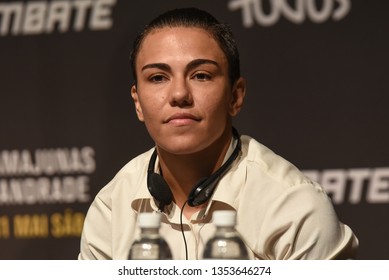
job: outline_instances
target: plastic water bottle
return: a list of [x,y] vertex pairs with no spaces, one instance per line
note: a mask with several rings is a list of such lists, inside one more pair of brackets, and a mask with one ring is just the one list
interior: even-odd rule
[[160,214],[156,213],[140,213],[138,217],[139,226],[141,231],[140,239],[135,241],[132,245],[129,254],[128,259],[133,260],[172,260],[172,254],[170,249],[166,241],[161,237],[159,233],[160,223]]
[[235,228],[236,224],[236,212],[234,211],[222,210],[224,211],[215,211],[213,215],[213,222],[216,227],[216,231],[214,235],[211,239],[207,241],[204,251],[203,255],[203,259],[227,259],[248,260],[248,254],[247,249],[241,237]]

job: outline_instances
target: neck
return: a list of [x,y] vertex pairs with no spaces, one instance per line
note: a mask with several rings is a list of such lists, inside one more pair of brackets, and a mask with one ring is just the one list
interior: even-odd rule
[[[159,164],[164,178],[170,187],[175,203],[181,208],[186,201],[194,185],[201,179],[209,176],[217,170],[222,164],[225,156],[229,147],[232,135],[230,131],[227,132],[222,135],[219,139],[206,149],[193,154],[179,155],[170,153],[158,147]],[[185,207],[184,214],[188,218],[200,208],[206,207],[204,205],[197,207]]]

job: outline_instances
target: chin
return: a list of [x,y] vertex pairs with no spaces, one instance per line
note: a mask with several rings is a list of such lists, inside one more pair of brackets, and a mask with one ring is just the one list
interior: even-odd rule
[[203,150],[207,147],[207,144],[203,141],[198,141],[200,140],[195,141],[187,139],[180,139],[179,141],[175,141],[173,140],[168,143],[162,143],[158,146],[162,149],[172,154],[181,155],[187,155],[196,153]]

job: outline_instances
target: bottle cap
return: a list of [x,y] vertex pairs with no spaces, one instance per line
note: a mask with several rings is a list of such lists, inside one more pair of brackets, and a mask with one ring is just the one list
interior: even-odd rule
[[213,223],[217,226],[235,226],[236,224],[236,212],[232,210],[218,210],[213,213]]
[[159,228],[160,226],[160,214],[153,212],[149,213],[140,213],[138,217],[139,225],[139,227],[144,228]]

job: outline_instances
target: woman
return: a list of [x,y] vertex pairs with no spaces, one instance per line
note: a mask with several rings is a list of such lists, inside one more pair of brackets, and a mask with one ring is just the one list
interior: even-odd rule
[[131,90],[138,118],[144,123],[155,144],[154,148],[130,161],[98,195],[89,210],[85,223],[81,243],[80,259],[126,259],[132,242],[140,235],[137,225],[137,213],[159,211],[162,215],[161,235],[167,240],[175,259],[200,259],[206,242],[212,235],[214,229],[210,221],[214,210],[229,209],[237,211],[238,223],[237,228],[244,240],[252,259],[319,259],[352,258],[358,245],[358,241],[349,227],[339,222],[329,199],[321,187],[307,178],[294,166],[265,147],[249,136],[240,136],[232,126],[232,118],[238,114],[242,107],[246,90],[245,81],[240,75],[238,50],[230,29],[227,25],[221,24],[210,14],[194,8],[172,10],[161,15],[152,21],[135,40],[131,60],[135,80]]

